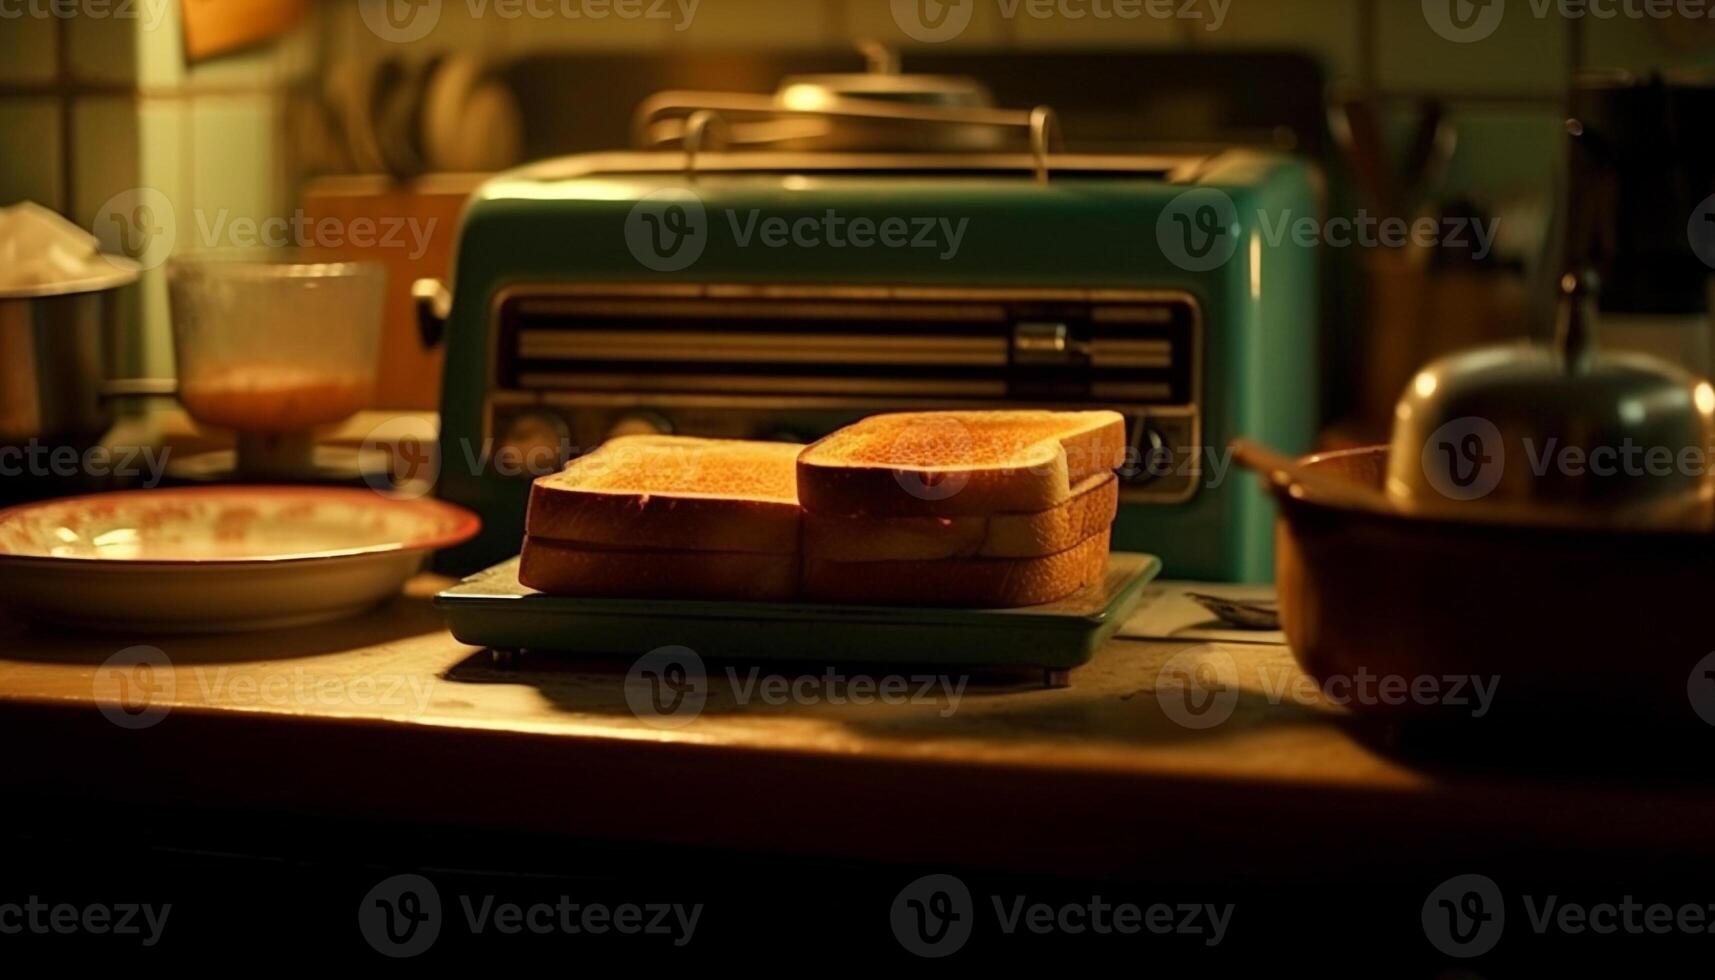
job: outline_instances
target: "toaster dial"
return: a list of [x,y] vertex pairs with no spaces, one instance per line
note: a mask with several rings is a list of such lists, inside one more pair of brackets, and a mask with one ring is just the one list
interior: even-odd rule
[[656,412],[650,411],[635,411],[626,413],[615,420],[607,433],[608,438],[631,435],[666,435],[673,433],[673,424],[668,418]]
[[557,471],[569,458],[570,436],[568,426],[558,415],[545,411],[527,410],[513,416],[506,424],[497,449],[496,460],[532,475],[542,475]]
[[1146,412],[1128,416],[1128,450],[1126,463],[1120,472],[1123,498],[1127,503],[1180,503],[1196,495],[1202,474],[1202,460],[1195,415],[1187,413]]

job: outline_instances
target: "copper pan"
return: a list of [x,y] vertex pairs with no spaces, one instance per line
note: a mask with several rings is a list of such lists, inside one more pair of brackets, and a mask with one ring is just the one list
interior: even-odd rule
[[[1492,711],[1499,716],[1574,715],[1599,725],[1703,728],[1715,723],[1715,538],[1699,532],[1524,527],[1406,516],[1390,511],[1380,493],[1388,449],[1373,447],[1283,461],[1258,447],[1238,446],[1239,462],[1261,472],[1278,505],[1276,573],[1283,627],[1299,665],[1327,688],[1363,677],[1396,677],[1449,691],[1448,678],[1485,678],[1495,683]],[[1430,697],[1349,702],[1361,714],[1401,717],[1470,714],[1473,708]]]

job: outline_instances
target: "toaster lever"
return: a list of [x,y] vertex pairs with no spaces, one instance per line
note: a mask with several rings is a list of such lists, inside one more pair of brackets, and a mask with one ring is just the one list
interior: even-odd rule
[[1083,352],[1075,341],[1067,324],[1060,322],[1019,322],[1014,325],[1012,343],[1014,363],[1040,365],[1066,365],[1075,363]]
[[413,283],[412,294],[420,338],[425,349],[434,349],[444,340],[446,324],[451,312],[452,297],[444,282],[437,278],[421,278]]

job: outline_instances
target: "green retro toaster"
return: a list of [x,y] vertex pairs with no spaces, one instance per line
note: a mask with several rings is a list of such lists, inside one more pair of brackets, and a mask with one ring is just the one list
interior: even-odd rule
[[1056,143],[1052,112],[999,110],[961,96],[957,80],[921,79],[904,99],[899,75],[885,92],[799,79],[772,96],[668,94],[639,110],[639,140],[650,149],[549,160],[490,178],[468,203],[459,236],[450,293],[418,284],[446,343],[438,493],[482,514],[481,537],[444,557],[449,570],[475,570],[518,552],[529,481],[615,434],[638,431],[809,441],[867,414],[896,410],[1021,407],[1113,408],[1128,417],[1130,445],[1114,547],[1162,556],[1165,576],[1206,580],[1265,581],[1272,573],[1272,511],[1259,486],[1229,466],[1228,443],[1241,434],[1290,451],[1311,444],[1316,406],[1316,254],[1280,232],[1317,211],[1312,172],[1299,159],[1236,147],[1164,154],[1066,152]]

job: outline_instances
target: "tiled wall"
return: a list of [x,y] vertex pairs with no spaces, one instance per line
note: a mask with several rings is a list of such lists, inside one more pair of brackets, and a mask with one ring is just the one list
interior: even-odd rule
[[[1064,16],[1068,12],[1114,9],[1120,0],[898,0],[902,3],[969,5],[970,25],[945,44],[990,47],[1128,47],[1293,48],[1315,53],[1333,79],[1353,79],[1378,91],[1403,131],[1420,97],[1444,98],[1463,139],[1447,180],[1449,190],[1501,196],[1516,187],[1541,187],[1561,149],[1560,108],[1569,76],[1576,67],[1608,67],[1635,70],[1715,64],[1715,19],[1693,24],[1618,16],[1571,19],[1554,12],[1556,0],[1512,0],[1493,35],[1477,43],[1457,43],[1437,35],[1428,22],[1422,0],[1229,0],[1216,30],[1214,0],[1147,0],[1153,9],[1192,10],[1199,18]],[[677,45],[839,47],[868,36],[904,49],[907,67],[914,40],[901,29],[891,0],[700,0],[686,26],[684,18],[527,16],[505,7],[505,0],[444,0],[432,31],[410,46],[422,50],[471,45],[501,56],[542,49],[656,50]],[[330,51],[335,57],[373,57],[398,48],[366,28],[356,3],[328,7]],[[536,0],[538,10],[595,9],[579,0]],[[1619,9],[1619,0],[1598,0],[1591,8]]]
[[[283,41],[186,68],[176,2],[150,0],[140,6],[162,13],[158,23],[108,18],[23,17],[0,21],[0,203],[29,197],[66,211],[118,247],[117,231],[97,213],[115,195],[137,187],[159,188],[177,207],[178,248],[195,245],[217,216],[281,214],[291,201],[281,117],[284,86],[328,63],[377,57],[401,48],[366,25],[359,2],[325,0],[312,20]],[[1715,36],[1708,23],[1535,17],[1536,3],[1514,0],[1494,36],[1478,43],[1455,44],[1432,31],[1420,0],[1231,0],[1219,29],[1212,30],[1215,0],[1189,0],[1201,19],[1070,17],[1063,12],[1114,7],[1112,0],[992,0],[949,0],[971,8],[970,26],[945,44],[993,47],[1290,47],[1314,52],[1333,76],[1368,83],[1394,108],[1402,126],[1416,98],[1445,97],[1463,138],[1448,179],[1450,188],[1494,196],[1519,187],[1541,190],[1560,150],[1559,105],[1569,73],[1577,66],[1642,69],[1708,63]],[[867,36],[910,50],[917,43],[901,29],[890,0],[700,0],[687,23],[682,13],[691,0],[642,0],[643,8],[678,11],[667,17],[520,16],[516,0],[442,0],[431,31],[404,46],[413,54],[462,45],[503,55],[543,49],[669,50],[675,46],[843,46]],[[164,289],[157,269],[144,285],[144,324],[131,367],[155,372],[170,368]],[[612,10],[608,0],[532,0],[536,10]],[[567,98],[599,98],[601,93],[581,92]]]
[[[110,251],[159,257],[158,236],[171,235],[175,251],[199,246],[221,216],[278,214],[288,196],[278,148],[283,87],[310,68],[316,37],[308,23],[282,40],[194,66],[186,66],[177,4],[151,0],[132,6],[138,16],[16,16],[0,21],[0,205],[28,198],[60,211],[96,234]],[[124,339],[117,358],[120,371],[159,374],[172,370],[163,270],[156,265],[145,272],[133,318],[139,329]],[[126,237],[125,224],[139,203],[164,202],[172,210]],[[13,5],[13,10],[51,10],[47,5]]]

